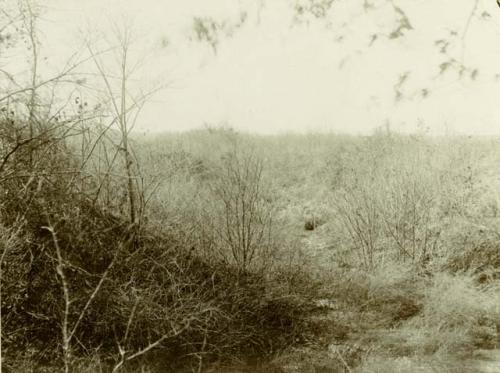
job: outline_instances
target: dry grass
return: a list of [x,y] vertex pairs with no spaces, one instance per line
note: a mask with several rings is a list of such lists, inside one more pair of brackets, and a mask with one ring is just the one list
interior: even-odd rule
[[[129,342],[120,344],[131,354],[189,320],[189,328],[162,343],[158,350],[124,366],[124,371],[143,368],[152,372],[162,371],[173,354],[185,356],[184,367],[210,369],[256,370],[394,372],[468,371],[467,360],[475,349],[495,347],[499,322],[498,247],[495,183],[489,183],[491,164],[498,156],[495,147],[464,139],[433,139],[422,136],[411,137],[381,133],[365,138],[327,136],[258,138],[220,130],[207,133],[200,131],[154,141],[147,144],[137,143],[137,159],[145,161],[141,174],[145,185],[156,185],[148,201],[148,208],[133,248],[122,257],[85,321],[94,331],[78,336],[87,349],[75,347],[74,366],[77,371],[106,371],[118,358],[117,341],[107,338],[112,335]],[[95,276],[76,271],[68,276],[78,299],[74,306],[79,308],[96,284],[95,273],[102,273],[122,233],[128,231],[114,200],[104,209],[91,209],[63,179],[54,177],[48,189],[32,189],[29,195],[17,195],[14,181],[1,185],[16,197],[3,202],[5,230],[11,231],[18,225],[13,217],[19,206],[26,207],[22,233],[8,254],[21,277],[30,272],[30,259],[21,255],[28,241],[52,250],[51,241],[40,230],[48,211],[60,237],[65,259]],[[35,251],[37,274],[35,284],[43,285],[46,306],[29,311],[51,319],[40,323],[42,331],[57,327],[61,310],[60,285],[54,279],[54,260],[39,253]],[[227,170],[229,150],[258,153],[259,167],[252,169],[233,162]],[[2,302],[18,303],[21,294],[12,288]],[[255,267],[243,257],[245,250],[267,265]],[[25,355],[16,356],[28,368],[38,357]],[[70,152],[67,147],[53,156],[65,159]],[[5,318],[7,322],[22,313],[18,308]],[[57,356],[57,342],[52,341],[52,356]],[[250,240],[264,232],[265,240]],[[39,350],[37,343],[29,343],[33,351]],[[257,202],[256,209],[248,208],[251,201]],[[262,189],[251,189],[263,180]],[[259,361],[244,362],[251,355]],[[52,172],[54,162],[46,162]]]

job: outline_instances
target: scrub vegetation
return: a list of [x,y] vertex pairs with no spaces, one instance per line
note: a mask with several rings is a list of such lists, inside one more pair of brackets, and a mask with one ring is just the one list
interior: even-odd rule
[[[75,136],[68,142],[63,126],[46,131],[28,147],[20,147],[5,161],[2,180],[2,342],[3,368],[14,371],[65,369],[69,371],[121,370],[186,371],[233,371],[244,366],[281,371],[330,371],[391,372],[440,369],[476,371],[467,365],[477,351],[497,348],[500,319],[500,269],[497,192],[500,187],[494,167],[500,157],[498,140],[464,137],[434,138],[423,135],[403,135],[384,130],[365,137],[330,135],[285,135],[270,137],[250,136],[220,127],[183,133],[132,139],[141,174],[133,177],[140,206],[137,221],[132,223],[127,207],[127,175],[82,167]],[[3,127],[4,157],[23,140],[23,119],[14,118]],[[102,153],[93,166],[102,167]]]
[[[477,372],[484,368],[478,355],[497,352],[500,342],[500,139],[453,135],[437,138],[422,132],[404,135],[383,127],[366,136],[319,134],[261,136],[242,133],[220,125],[188,132],[141,136],[133,131],[143,105],[161,86],[137,90],[130,28],[118,29],[110,46],[85,42],[85,58],[78,54],[51,77],[41,78],[37,22],[39,9],[30,2],[21,2],[22,6],[0,15],[0,52],[14,55],[27,44],[27,68],[15,74],[1,68],[0,103],[0,365],[4,372],[382,372]],[[110,66],[104,55],[111,52],[117,66]]]

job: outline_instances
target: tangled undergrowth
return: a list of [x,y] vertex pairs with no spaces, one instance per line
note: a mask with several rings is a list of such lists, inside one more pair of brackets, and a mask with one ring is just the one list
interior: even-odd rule
[[[293,345],[303,344],[309,337],[306,317],[318,285],[297,268],[275,265],[272,272],[246,270],[215,255],[207,255],[207,248],[186,245],[185,233],[173,228],[159,230],[146,222],[130,223],[128,217],[105,205],[97,197],[98,183],[78,168],[70,147],[55,136],[36,148],[31,156],[11,158],[5,170],[11,176],[2,182],[0,206],[2,246],[2,341],[4,369],[20,371],[31,366],[38,370],[51,371],[68,363],[70,369],[81,369],[92,361],[97,362],[107,369],[139,366],[144,363],[174,370],[183,367],[201,367],[211,362],[270,357]],[[40,160],[34,168],[32,159]],[[66,341],[68,349],[60,348]]]

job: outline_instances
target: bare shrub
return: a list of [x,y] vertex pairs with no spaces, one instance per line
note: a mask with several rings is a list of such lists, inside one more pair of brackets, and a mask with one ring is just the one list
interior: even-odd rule
[[397,250],[399,259],[403,260],[408,259],[415,263],[424,263],[434,252],[438,243],[440,231],[436,226],[436,194],[433,189],[432,182],[426,174],[413,165],[413,167],[401,167],[397,174],[387,179],[385,193],[381,202],[382,218],[384,222],[385,234],[390,237]]
[[[441,231],[437,223],[439,214],[438,207],[439,189],[435,186],[438,179],[438,170],[427,169],[428,154],[420,154],[419,148],[413,149],[409,147],[412,153],[404,156],[400,155],[408,141],[414,147],[411,139],[395,139],[388,136],[386,145],[378,134],[375,145],[381,149],[374,153],[382,158],[360,162],[357,168],[352,170],[349,183],[341,190],[337,191],[334,203],[337,209],[339,218],[350,239],[351,244],[359,255],[362,266],[366,268],[374,268],[387,255],[396,255],[399,260],[409,260],[417,265],[428,261],[439,245],[439,238]],[[386,158],[392,152],[393,159]]]
[[263,162],[255,154],[239,151],[235,148],[232,152],[225,155],[222,166],[216,173],[210,185],[211,190],[215,198],[214,227],[220,248],[219,253],[224,260],[237,266],[241,272],[246,272],[254,265],[265,266],[273,247],[273,205],[266,198],[268,193],[263,175]]
[[351,240],[351,243],[357,254],[361,265],[366,269],[372,269],[376,264],[376,255],[381,249],[382,228],[381,221],[381,216],[378,201],[370,191],[363,186],[359,187],[353,186],[351,189],[342,193],[335,202],[340,220],[347,232]]

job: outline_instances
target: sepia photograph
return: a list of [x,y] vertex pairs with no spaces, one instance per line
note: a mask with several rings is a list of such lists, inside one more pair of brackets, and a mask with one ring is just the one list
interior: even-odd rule
[[0,0],[0,373],[500,373],[500,0]]

